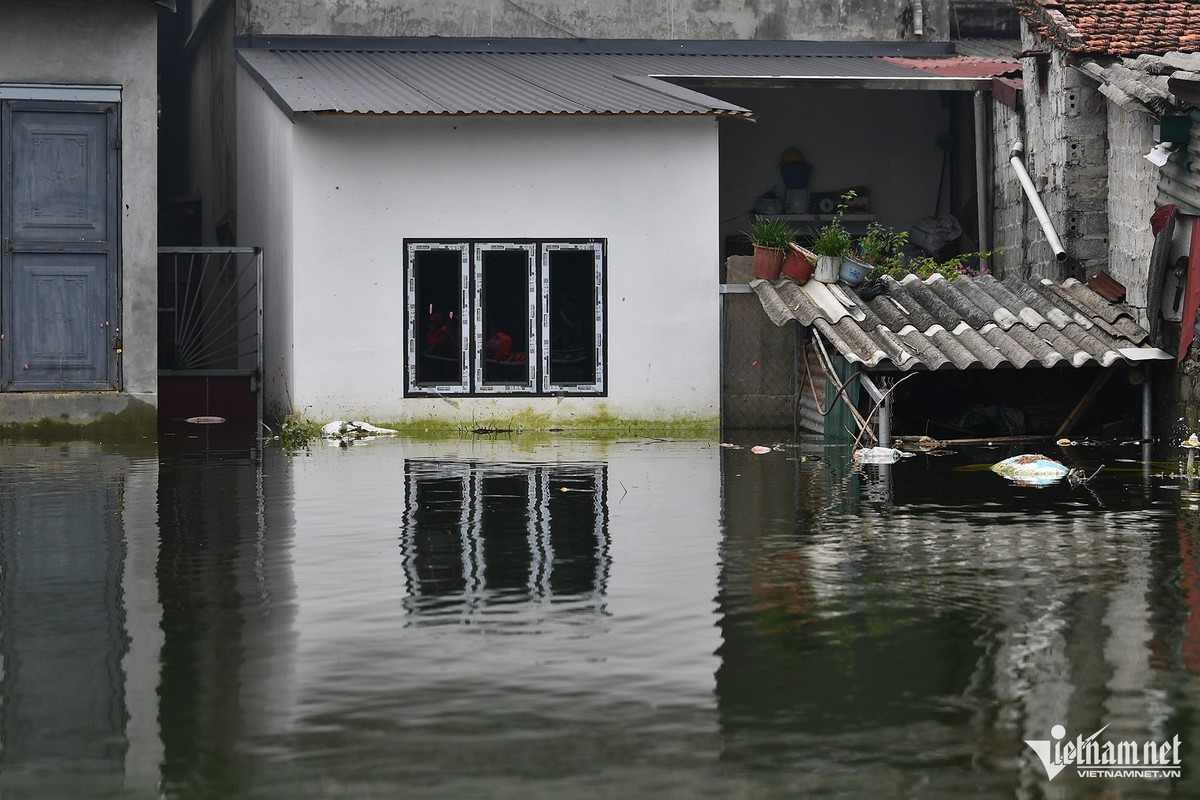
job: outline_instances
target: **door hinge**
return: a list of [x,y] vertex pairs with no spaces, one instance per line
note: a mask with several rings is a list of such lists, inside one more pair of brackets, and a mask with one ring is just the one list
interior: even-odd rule
[[119,152],[122,148],[122,141],[120,137],[114,137],[113,142],[113,149]]
[[4,253],[7,257],[13,255],[14,249],[14,243],[13,239],[9,238],[5,238],[4,243]]

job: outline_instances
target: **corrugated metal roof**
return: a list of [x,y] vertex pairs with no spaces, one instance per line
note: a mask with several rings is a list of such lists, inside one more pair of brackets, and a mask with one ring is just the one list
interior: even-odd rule
[[785,278],[772,283],[758,279],[751,284],[770,319],[778,326],[793,320],[816,329],[844,358],[868,368],[907,370],[980,369],[1099,365],[1173,358],[1170,354],[1147,344],[1148,336],[1124,306],[1110,303],[1073,278],[1061,284],[1038,278],[1027,281],[989,277],[948,281],[938,275],[925,280],[910,275],[900,282],[885,277],[888,291],[866,302],[842,284],[824,284],[811,279],[802,286]]
[[[861,55],[662,53],[527,52],[467,49],[439,51],[398,49],[392,40],[360,40],[357,45],[325,49],[310,40],[291,42],[284,38],[238,47],[236,58],[290,116],[299,113],[432,114],[684,114],[752,117],[751,111],[671,82],[826,80],[946,88],[948,80],[977,79],[977,69],[969,76],[918,68],[911,62],[891,63],[886,58]],[[953,55],[927,59],[931,62],[959,63],[959,57]]]
[[1193,110],[1190,114],[1191,119],[1188,143],[1182,147],[1183,152],[1178,152],[1171,156],[1167,163],[1159,171],[1158,189],[1159,193],[1157,200],[1160,205],[1175,204],[1181,213],[1200,216],[1200,110]]

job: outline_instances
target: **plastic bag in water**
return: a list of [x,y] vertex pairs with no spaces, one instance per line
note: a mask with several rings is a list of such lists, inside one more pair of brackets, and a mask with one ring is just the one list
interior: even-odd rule
[[991,470],[1002,476],[1022,485],[1039,486],[1051,484],[1066,478],[1071,469],[1059,462],[1040,454],[1023,454],[1005,459],[993,465]]

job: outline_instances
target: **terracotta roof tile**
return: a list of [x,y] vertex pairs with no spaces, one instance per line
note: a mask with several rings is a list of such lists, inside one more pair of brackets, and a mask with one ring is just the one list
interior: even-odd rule
[[1108,0],[1012,0],[1035,35],[1051,41],[1056,47],[1074,53],[1132,56],[1145,53],[1161,55],[1171,51],[1192,52],[1200,48],[1200,1],[1144,0],[1137,2],[1124,2]]

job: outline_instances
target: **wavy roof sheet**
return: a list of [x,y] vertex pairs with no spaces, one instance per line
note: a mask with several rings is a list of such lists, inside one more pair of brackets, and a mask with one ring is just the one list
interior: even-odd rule
[[981,369],[1100,365],[1172,358],[1170,354],[1148,344],[1148,335],[1124,306],[1110,303],[1074,278],[1061,284],[1037,277],[1028,281],[987,277],[949,281],[938,275],[924,280],[910,275],[900,282],[885,277],[888,291],[868,301],[840,284],[825,284],[810,280],[801,286],[785,278],[772,283],[756,279],[751,284],[770,319],[778,326],[792,320],[814,328],[848,360],[868,368],[908,370]]
[[495,114],[673,114],[753,117],[749,110],[679,85],[676,81],[713,82],[846,81],[880,86],[935,89],[974,88],[989,76],[1019,69],[1018,62],[946,54],[896,59],[896,54],[833,54],[805,51],[794,42],[772,50],[767,42],[729,52],[712,52],[693,43],[680,43],[681,52],[658,52],[666,43],[615,42],[609,45],[615,52],[583,48],[577,43],[529,42],[529,50],[516,49],[521,42],[482,42],[461,40],[325,39],[318,37],[254,37],[238,43],[236,58],[289,116],[301,113],[420,115]]

